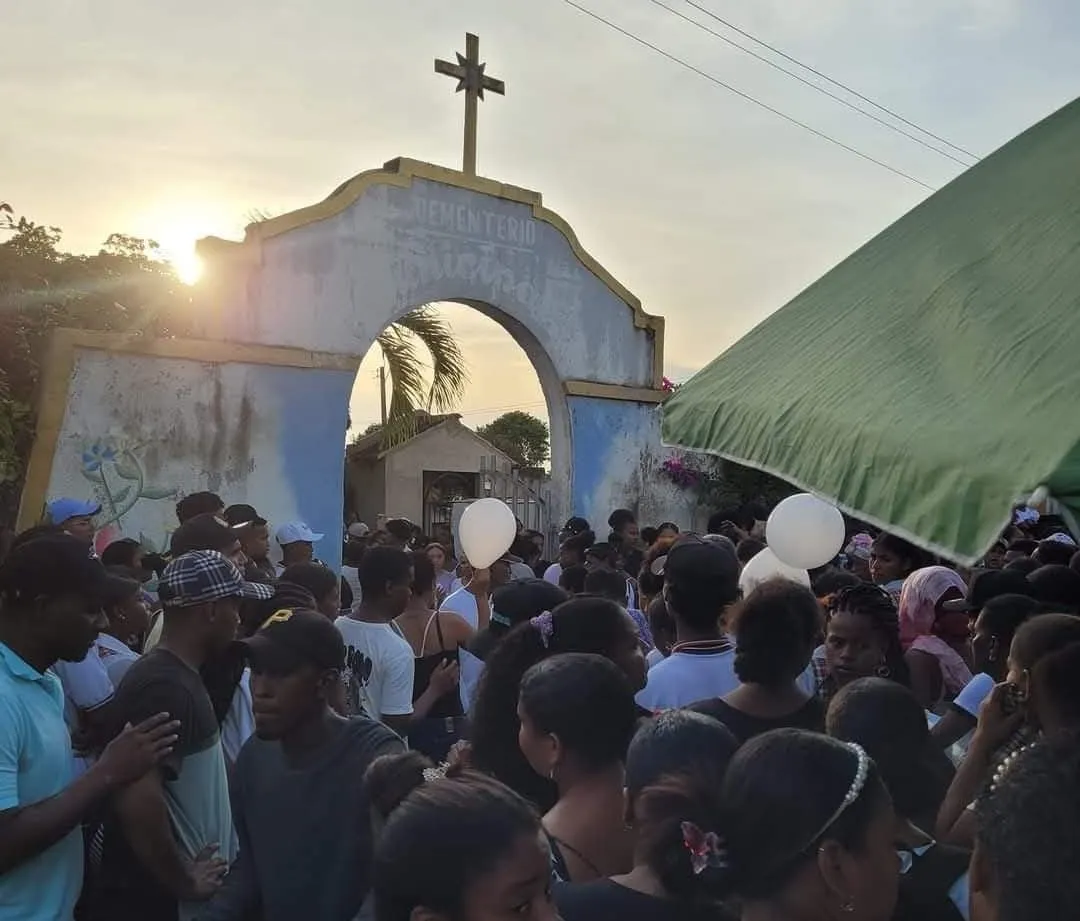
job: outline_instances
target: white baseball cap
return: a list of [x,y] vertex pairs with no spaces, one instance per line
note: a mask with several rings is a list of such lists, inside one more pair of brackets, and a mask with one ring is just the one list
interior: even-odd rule
[[357,538],[364,538],[370,535],[370,527],[363,522],[355,522],[349,525],[347,532],[349,536]]
[[276,531],[276,539],[279,545],[283,546],[297,542],[314,543],[323,539],[324,534],[313,532],[306,523],[299,521],[283,523]]

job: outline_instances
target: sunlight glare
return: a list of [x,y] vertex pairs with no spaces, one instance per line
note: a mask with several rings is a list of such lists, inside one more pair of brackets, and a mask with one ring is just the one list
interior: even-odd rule
[[205,265],[196,253],[196,241],[218,230],[219,220],[214,220],[217,216],[215,207],[209,203],[200,208],[193,205],[181,206],[170,203],[161,203],[146,212],[142,219],[135,222],[139,234],[158,242],[158,255],[171,266],[179,280],[186,285],[195,285],[203,276]]
[[190,242],[187,248],[172,248],[164,254],[171,265],[180,281],[187,286],[195,285],[201,277],[203,272],[203,263],[196,253],[194,247],[194,242]]

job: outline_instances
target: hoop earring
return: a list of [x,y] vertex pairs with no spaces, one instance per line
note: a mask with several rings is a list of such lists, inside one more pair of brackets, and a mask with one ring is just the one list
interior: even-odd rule
[[876,676],[885,679],[890,678],[892,673],[890,668],[887,663],[883,662],[875,669]]

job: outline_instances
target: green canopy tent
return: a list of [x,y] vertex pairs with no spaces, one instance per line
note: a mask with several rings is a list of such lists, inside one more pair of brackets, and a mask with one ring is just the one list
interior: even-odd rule
[[741,339],[677,391],[664,407],[663,439],[670,446],[714,454],[774,474],[835,503],[847,512],[950,558],[970,563],[989,548],[1009,519],[1012,505],[1044,486],[1074,519],[1080,516],[1080,106],[1079,99],[1023,133],[905,215]]

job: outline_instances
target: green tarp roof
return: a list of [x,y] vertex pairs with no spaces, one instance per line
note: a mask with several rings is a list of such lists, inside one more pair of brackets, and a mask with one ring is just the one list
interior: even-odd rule
[[912,210],[758,326],[685,384],[664,406],[664,443],[714,454],[773,473],[834,502],[851,513],[954,559],[971,561],[987,549],[1009,518],[1011,506],[1043,485],[1075,516],[1080,510],[1080,106],[1078,99],[1016,138]]

